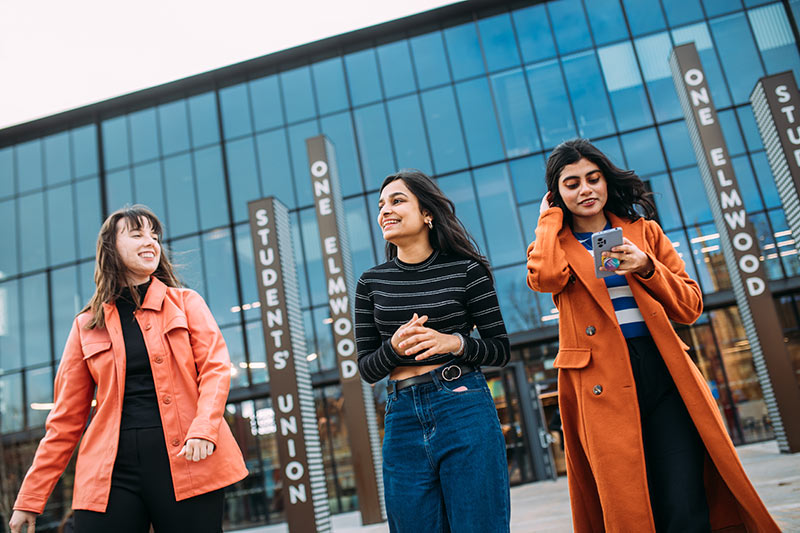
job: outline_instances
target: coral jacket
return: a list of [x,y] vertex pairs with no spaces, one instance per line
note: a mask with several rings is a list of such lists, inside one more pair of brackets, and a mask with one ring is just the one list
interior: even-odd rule
[[[168,287],[158,279],[154,277],[136,317],[142,332],[150,360],[176,499],[181,500],[224,487],[244,478],[247,474],[241,452],[223,416],[230,386],[230,358],[222,335],[204,300],[193,290]],[[106,510],[119,438],[126,369],[125,346],[116,305],[104,304],[105,328],[85,329],[91,315],[84,313],[76,317],[64,350],[54,385],[54,406],[46,421],[46,434],[40,443],[13,508],[40,513],[83,434],[77,459],[73,492],[73,508],[102,512]],[[214,454],[198,463],[176,456],[188,438],[207,439],[215,444]],[[90,424],[86,427],[95,390],[97,405]]]
[[[593,258],[572,234],[560,208],[551,207],[540,216],[534,242],[528,247],[527,284],[535,291],[552,293],[559,315],[559,350],[554,366],[559,369],[558,390],[566,449],[568,481],[575,532],[626,531],[655,531],[649,499],[638,402],[626,343],[618,324],[605,282],[595,276]],[[687,348],[669,322],[692,324],[702,313],[701,290],[686,273],[684,263],[657,223],[641,219],[631,222],[607,213],[612,226],[622,228],[623,234],[652,259],[656,272],[648,279],[626,274],[629,287],[707,450],[705,483],[712,528],[766,532],[779,531],[746,475],[705,380],[688,355]]]

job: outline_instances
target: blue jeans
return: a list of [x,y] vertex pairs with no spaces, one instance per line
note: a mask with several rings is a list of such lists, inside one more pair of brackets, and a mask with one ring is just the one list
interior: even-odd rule
[[505,445],[495,406],[482,373],[478,371],[464,375],[455,381],[447,382],[435,376],[433,382],[416,385],[389,394],[386,405],[383,468],[386,507],[391,532],[404,533],[428,532],[433,533],[505,533],[509,531],[510,501]]

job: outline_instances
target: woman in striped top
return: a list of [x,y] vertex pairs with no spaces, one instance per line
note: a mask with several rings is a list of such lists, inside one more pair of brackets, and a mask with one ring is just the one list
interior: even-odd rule
[[[620,169],[587,140],[577,139],[560,144],[550,155],[546,169],[547,192],[542,202],[535,242],[528,247],[528,284],[533,290],[552,293],[559,312],[559,353],[553,365],[559,369],[559,400],[567,458],[567,470],[575,531],[658,531],[703,532],[723,530],[773,531],[774,524],[744,473],[714,401],[703,378],[685,351],[688,347],[677,336],[670,321],[692,324],[702,313],[701,292],[696,282],[688,277],[682,259],[653,218],[656,209],[640,178],[632,171]],[[620,262],[615,274],[600,280],[595,274],[591,251],[591,234],[614,226],[623,229],[623,244],[612,249],[610,256]]]
[[[387,262],[365,271],[358,282],[355,311],[359,369],[364,380],[372,384],[389,375],[383,450],[383,465],[386,508],[391,532],[508,532],[510,512],[505,446],[494,403],[479,366],[504,366],[509,358],[509,345],[487,261],[479,252],[461,222],[456,218],[453,204],[430,178],[418,171],[401,171],[386,178],[381,188],[378,221],[386,242]],[[469,336],[476,327],[481,338]]]

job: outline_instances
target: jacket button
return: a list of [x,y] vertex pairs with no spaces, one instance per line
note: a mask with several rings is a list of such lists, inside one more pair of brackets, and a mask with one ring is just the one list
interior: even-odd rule
[[587,336],[593,336],[596,332],[596,328],[593,326],[588,326],[585,331]]
[[147,323],[145,326],[145,330],[150,330],[152,327],[151,323]]
[[603,389],[602,385],[598,385],[600,384],[594,386],[592,391],[594,395],[599,395],[602,393]]
[[180,440],[176,438],[171,441],[171,444],[176,447],[180,445]]
[[163,363],[163,357],[161,356],[156,356],[154,359],[155,362],[159,364]]
[[165,404],[170,404],[172,400],[170,396],[165,396],[162,401]]

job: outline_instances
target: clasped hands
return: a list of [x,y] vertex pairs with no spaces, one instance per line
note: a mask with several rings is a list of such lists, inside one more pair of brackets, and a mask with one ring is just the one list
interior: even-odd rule
[[396,353],[402,356],[415,356],[415,360],[423,360],[437,354],[456,352],[461,347],[461,341],[456,335],[444,334],[423,325],[429,318],[425,315],[419,316],[415,312],[411,319],[396,330],[391,339],[391,344]]

